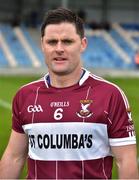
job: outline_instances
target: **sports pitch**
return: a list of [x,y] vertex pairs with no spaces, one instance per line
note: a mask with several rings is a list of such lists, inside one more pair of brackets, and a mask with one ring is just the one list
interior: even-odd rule
[[[17,90],[23,85],[32,81],[39,79],[41,77],[35,76],[10,76],[12,77],[5,76],[1,76],[0,79],[0,123],[0,159],[8,142],[9,137],[11,130],[11,106],[12,100]],[[106,77],[105,79],[109,80],[109,81],[113,82],[119,86],[125,93],[128,98],[131,107],[132,113],[132,117],[134,121],[136,132],[137,138],[137,142],[138,158],[139,156],[139,108],[139,78],[111,78]],[[113,178],[117,178],[117,175],[116,170],[114,167],[113,174]],[[23,178],[26,176],[24,171],[22,175],[22,179]]]

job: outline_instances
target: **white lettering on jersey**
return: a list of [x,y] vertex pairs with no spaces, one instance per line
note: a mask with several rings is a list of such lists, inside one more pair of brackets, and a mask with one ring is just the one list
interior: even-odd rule
[[43,112],[43,110],[41,106],[42,105],[29,105],[27,108],[27,110],[29,113],[34,112]]

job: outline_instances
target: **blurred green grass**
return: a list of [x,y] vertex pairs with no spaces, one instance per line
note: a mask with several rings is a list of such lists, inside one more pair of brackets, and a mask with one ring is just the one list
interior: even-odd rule
[[[132,112],[132,116],[134,121],[136,132],[137,137],[137,141],[138,157],[139,155],[139,130],[138,132],[139,126],[139,120],[138,122],[139,116],[139,105],[138,107],[139,99],[139,78],[115,78],[107,77],[104,79],[106,79],[118,85],[125,93],[128,98],[131,108]],[[1,99],[11,104],[13,98],[17,90],[23,85],[32,81],[39,79],[41,77],[33,76],[1,76],[0,79],[0,99]],[[1,158],[5,148],[6,148],[10,134],[11,130],[11,112],[10,110],[5,108],[0,105],[0,117],[1,121],[0,126],[0,158]],[[117,172],[114,164],[113,175],[113,179],[116,179],[117,177]],[[21,176],[21,178],[27,177],[26,176],[26,168],[24,168],[24,170]]]

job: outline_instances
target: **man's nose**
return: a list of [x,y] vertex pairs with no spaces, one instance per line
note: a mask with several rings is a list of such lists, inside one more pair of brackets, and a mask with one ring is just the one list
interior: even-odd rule
[[62,44],[62,42],[58,42],[56,47],[56,51],[59,52],[64,52],[64,48]]

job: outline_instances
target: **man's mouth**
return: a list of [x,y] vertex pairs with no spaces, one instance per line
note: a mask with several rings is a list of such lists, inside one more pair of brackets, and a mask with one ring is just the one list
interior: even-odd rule
[[67,59],[62,57],[61,57],[57,57],[53,59],[56,61],[65,61]]

